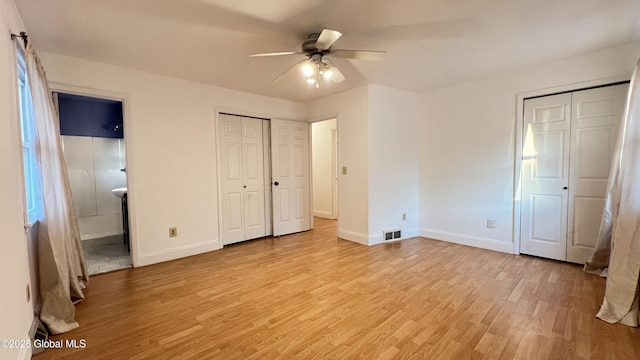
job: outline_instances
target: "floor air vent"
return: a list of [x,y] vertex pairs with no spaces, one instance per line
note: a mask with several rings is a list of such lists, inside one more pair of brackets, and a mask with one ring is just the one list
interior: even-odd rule
[[402,237],[401,229],[390,229],[392,230],[387,230],[383,231],[383,237],[384,241],[389,241],[396,240]]

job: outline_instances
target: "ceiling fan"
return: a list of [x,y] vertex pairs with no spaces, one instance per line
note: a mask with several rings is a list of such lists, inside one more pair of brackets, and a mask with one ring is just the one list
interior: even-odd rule
[[300,60],[288,68],[274,79],[276,80],[293,68],[301,65],[301,71],[305,75],[307,83],[319,89],[321,81],[331,81],[338,83],[345,80],[344,76],[338,69],[329,57],[381,61],[386,58],[386,51],[358,50],[347,50],[333,49],[332,46],[343,34],[334,30],[324,29],[321,33],[313,33],[309,35],[307,40],[302,43],[302,51],[298,52],[289,51],[285,52],[281,52],[259,53],[250,55],[252,57],[262,57],[292,55],[305,55],[307,59]]

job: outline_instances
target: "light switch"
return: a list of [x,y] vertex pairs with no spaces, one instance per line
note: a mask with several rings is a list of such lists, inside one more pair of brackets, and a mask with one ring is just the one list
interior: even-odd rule
[[348,167],[344,166],[342,168],[342,173],[343,175],[347,175],[347,168]]

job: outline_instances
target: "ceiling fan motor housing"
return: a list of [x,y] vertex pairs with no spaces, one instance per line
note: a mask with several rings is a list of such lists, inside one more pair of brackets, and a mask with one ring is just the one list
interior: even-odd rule
[[315,54],[319,54],[324,55],[330,52],[332,48],[330,48],[326,50],[320,50],[316,47],[316,43],[320,35],[319,33],[313,33],[308,36],[308,39],[303,42],[302,47],[302,51],[308,55],[306,56],[311,56]]

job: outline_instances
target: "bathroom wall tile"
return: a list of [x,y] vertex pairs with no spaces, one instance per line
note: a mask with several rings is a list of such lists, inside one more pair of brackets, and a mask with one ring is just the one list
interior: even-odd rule
[[101,215],[84,217],[79,217],[78,220],[81,236],[81,240],[87,240],[123,234],[123,229],[122,218],[121,214],[109,214],[105,215]]
[[[125,143],[124,139],[118,139],[119,145],[119,153],[120,165],[120,169],[126,169],[126,150]],[[124,172],[125,174],[125,180],[126,178],[126,172]]]
[[126,173],[119,170],[124,167],[125,161],[124,141],[120,139],[97,138],[74,136],[62,136],[64,154],[67,165],[74,204],[78,220],[82,240],[94,239],[102,237],[122,234],[121,200],[111,193],[112,189],[126,186]]
[[121,143],[120,139],[103,138],[93,138],[93,149],[95,165],[95,179],[97,206],[97,215],[117,214],[121,214],[121,200],[112,194],[111,190],[117,188],[126,187],[126,174],[121,171],[124,153],[121,149]]
[[68,170],[69,178],[75,210],[78,217],[97,215],[97,208],[93,151],[93,145],[92,138],[88,137],[70,136],[62,136],[63,151]]

